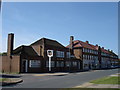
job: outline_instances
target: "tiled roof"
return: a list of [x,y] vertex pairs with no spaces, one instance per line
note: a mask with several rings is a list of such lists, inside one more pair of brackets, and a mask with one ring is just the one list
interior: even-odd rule
[[[97,50],[97,48],[93,45],[86,42],[80,41],[81,40],[76,40],[72,42],[74,43],[73,46],[74,48],[79,47],[89,48],[90,49]],[[69,48],[71,46],[69,45],[66,47]]]
[[[90,49],[94,50],[98,50],[99,46],[97,45],[93,45],[89,43],[78,40],[74,40],[76,41],[73,41],[73,48],[81,47]],[[111,52],[103,48],[101,48],[101,51],[105,53],[111,54]],[[70,47],[70,43],[68,46],[65,47],[69,48]]]
[[13,49],[13,53],[14,55],[19,54],[23,52],[30,56],[38,56],[38,55],[35,51],[31,46],[25,46],[23,45],[19,47],[14,50]]
[[111,53],[107,50],[103,48],[101,48],[101,51],[105,53],[109,54]]
[[45,38],[40,38],[42,39],[35,41],[37,42],[32,43],[31,45],[42,43],[42,40],[44,40],[46,45],[56,46],[57,47],[61,47],[65,48],[65,46],[64,46],[55,40],[53,40]]

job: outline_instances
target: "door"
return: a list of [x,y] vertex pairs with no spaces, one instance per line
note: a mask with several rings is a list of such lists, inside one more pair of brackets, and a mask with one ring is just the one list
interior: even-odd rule
[[23,72],[28,72],[28,60],[23,60]]

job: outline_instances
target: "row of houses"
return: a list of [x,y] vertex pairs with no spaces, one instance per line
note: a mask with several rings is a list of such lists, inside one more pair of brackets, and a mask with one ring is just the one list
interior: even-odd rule
[[13,49],[14,41],[14,35],[15,34],[11,33],[9,34],[8,35],[8,40],[7,55],[2,56],[2,72],[16,72],[20,73],[37,72],[49,72],[49,58],[47,55],[47,50],[53,50],[53,57],[51,57],[51,72],[73,71],[88,70],[93,69],[97,69],[110,68],[114,66],[118,65],[119,60],[117,55],[111,50],[107,50],[103,47],[98,46],[100,45],[93,45],[88,42],[89,41],[84,42],[79,40],[74,40],[74,38],[72,35],[70,38],[70,43],[68,46],[64,46],[60,43],[58,41],[45,38],[42,38],[27,46],[23,45],[18,47],[15,49]]

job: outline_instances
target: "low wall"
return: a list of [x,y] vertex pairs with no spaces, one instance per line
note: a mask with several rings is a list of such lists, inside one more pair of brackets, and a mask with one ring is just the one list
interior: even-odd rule
[[2,65],[1,72],[12,72],[19,73],[20,71],[20,56],[14,56],[8,57],[10,56],[0,56],[2,59],[0,59],[0,64],[2,61]]

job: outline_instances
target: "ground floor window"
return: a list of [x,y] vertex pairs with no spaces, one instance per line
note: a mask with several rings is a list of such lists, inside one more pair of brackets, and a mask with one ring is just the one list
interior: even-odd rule
[[73,63],[73,67],[77,67],[77,62],[75,61],[73,62],[71,63]]
[[88,64],[84,64],[84,68],[88,67]]
[[30,60],[29,63],[29,67],[40,67],[40,61],[38,60]]
[[66,61],[66,67],[70,67],[71,66],[71,62],[70,61]]
[[65,62],[61,61],[61,67],[64,67],[64,63]]
[[56,67],[64,67],[64,62],[62,61],[57,61],[56,63]]

